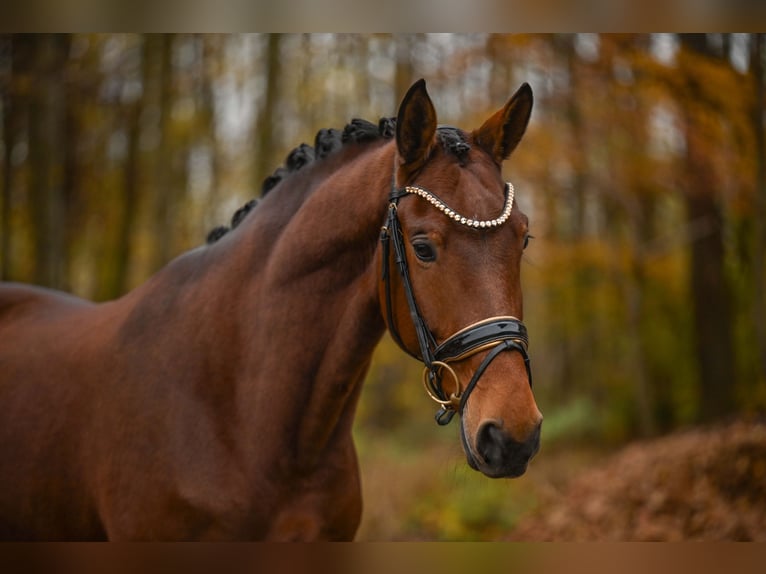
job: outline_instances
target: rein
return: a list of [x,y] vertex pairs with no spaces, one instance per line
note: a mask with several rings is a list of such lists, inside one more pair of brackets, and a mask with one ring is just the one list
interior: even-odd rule
[[[403,236],[397,212],[399,200],[408,195],[416,195],[426,200],[455,222],[477,229],[498,227],[507,221],[512,211],[514,192],[513,186],[509,181],[505,189],[505,204],[502,214],[496,219],[483,221],[466,218],[450,208],[435,195],[419,187],[409,186],[398,189],[392,183],[386,224],[381,231],[382,257],[382,279],[385,285],[385,301],[388,327],[394,340],[404,351],[424,363],[423,382],[427,393],[440,407],[435,416],[436,422],[441,426],[448,424],[456,413],[462,414],[468,399],[480,378],[494,359],[503,351],[518,351],[523,357],[530,385],[532,380],[528,348],[529,341],[526,328],[520,320],[512,316],[491,317],[470,325],[458,331],[440,344],[436,341],[417,305],[410,277]],[[406,348],[395,324],[392,306],[390,260],[391,244],[395,262],[401,278],[420,350],[420,356]],[[464,360],[483,351],[489,351],[464,389],[450,363]],[[442,381],[445,373],[452,377],[456,390],[448,396],[443,387]]]

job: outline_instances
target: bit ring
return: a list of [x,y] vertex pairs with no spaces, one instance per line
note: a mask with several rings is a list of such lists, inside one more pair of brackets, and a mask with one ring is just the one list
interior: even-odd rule
[[[454,370],[447,363],[440,361],[433,361],[430,368],[425,366],[423,373],[423,381],[425,389],[430,398],[448,410],[457,410],[461,403],[462,393],[460,382],[458,377]],[[435,387],[431,379],[431,374],[437,373],[437,368],[442,371],[446,370],[451,376],[455,382],[456,392],[452,393],[447,401],[439,398],[440,390]]]

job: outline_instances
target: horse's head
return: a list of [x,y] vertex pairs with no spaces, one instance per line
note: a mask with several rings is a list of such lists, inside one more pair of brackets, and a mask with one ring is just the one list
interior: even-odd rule
[[528,238],[528,220],[513,199],[513,186],[502,181],[501,168],[525,132],[533,102],[531,87],[523,85],[506,105],[471,133],[437,125],[435,110],[422,80],[412,86],[401,103],[396,126],[396,158],[388,220],[383,232],[383,264],[380,298],[389,329],[400,346],[425,362],[424,382],[430,395],[441,405],[436,420],[445,425],[456,412],[461,414],[461,436],[469,465],[491,477],[512,477],[524,474],[529,460],[538,450],[542,417],[532,393],[526,330],[521,321],[523,317],[519,264]]

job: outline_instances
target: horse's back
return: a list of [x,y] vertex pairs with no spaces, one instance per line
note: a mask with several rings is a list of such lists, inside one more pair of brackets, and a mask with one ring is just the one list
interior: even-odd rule
[[[13,366],[29,356],[39,357],[33,362],[40,365],[42,357],[48,364],[48,369],[55,366],[56,360],[68,354],[72,344],[79,344],[87,331],[87,324],[91,318],[89,311],[96,306],[92,303],[62,292],[35,286],[13,283],[0,283],[0,367],[0,384],[12,378],[10,372]],[[26,368],[34,367],[34,363]]]
[[42,310],[50,311],[57,308],[70,309],[93,305],[87,301],[63,292],[36,286],[18,283],[6,282],[0,282],[0,328],[9,320],[20,317],[27,313],[33,314]]
[[82,324],[86,318],[84,311],[92,308],[94,304],[62,292],[29,285],[10,283],[0,283],[0,395],[5,394],[9,384],[19,384],[29,379],[29,374],[40,368],[50,371],[57,366],[57,361],[69,353],[67,349],[81,338]]

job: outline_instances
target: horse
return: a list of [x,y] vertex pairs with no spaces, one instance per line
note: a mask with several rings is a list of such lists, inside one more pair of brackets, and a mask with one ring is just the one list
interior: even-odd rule
[[471,132],[440,124],[423,79],[412,84],[394,116],[375,123],[354,119],[345,129],[320,129],[313,147],[303,143],[264,184],[262,197],[238,210],[229,227],[215,228],[203,245],[178,256],[137,288],[114,300],[96,304],[61,292],[17,283],[2,283],[0,293],[0,538],[7,540],[352,540],[360,523],[362,507],[358,461],[351,434],[357,401],[375,348],[387,330],[403,351],[424,362],[423,385],[437,404],[437,423],[446,424],[457,412],[467,465],[492,478],[520,476],[539,448],[542,417],[532,393],[527,334],[523,321],[520,266],[530,224],[514,200],[514,187],[502,179],[501,167],[524,135],[533,105],[532,89],[524,83],[502,107]]

